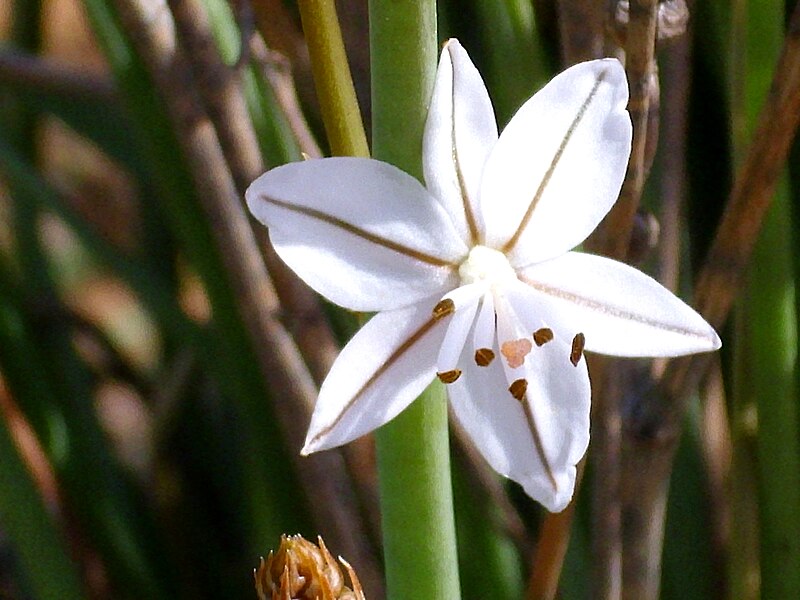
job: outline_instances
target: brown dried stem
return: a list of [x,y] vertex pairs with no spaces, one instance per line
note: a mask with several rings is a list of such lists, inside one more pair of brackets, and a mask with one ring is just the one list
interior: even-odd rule
[[625,60],[630,92],[628,108],[633,124],[633,138],[630,161],[619,199],[592,237],[592,247],[621,260],[626,260],[634,217],[639,205],[643,187],[651,159],[646,150],[653,147],[653,143],[657,137],[657,127],[649,127],[651,99],[658,99],[658,87],[657,72],[654,58],[658,15],[657,0],[630,0],[627,27],[625,35]]
[[614,600],[620,597],[622,586],[622,547],[621,506],[619,497],[622,429],[621,402],[626,381],[627,363],[610,357],[600,356],[591,356],[589,365],[592,378],[592,439],[588,457],[597,475],[592,480],[592,594],[593,598]]
[[[168,0],[180,37],[180,42],[185,48],[200,92],[217,135],[240,199],[251,182],[265,170],[257,138],[249,114],[238,72],[224,63],[215,45],[207,13],[199,0]],[[269,244],[263,243],[267,271],[272,275],[279,300],[303,356],[318,382],[328,371],[338,352],[338,346],[323,314],[318,300],[311,290],[295,276],[277,256]]]
[[88,98],[101,102],[115,104],[119,102],[118,94],[111,79],[101,74],[92,74],[61,64],[55,60],[38,57],[12,50],[0,49],[0,83],[11,84],[18,89],[29,89],[71,97],[77,100]]
[[186,56],[191,65],[196,83],[206,107],[208,115],[215,128],[219,141],[238,190],[242,193],[254,178],[264,172],[264,165],[239,78],[239,73],[224,63],[214,40],[207,12],[199,0],[168,0],[179,36],[179,42],[184,47]]
[[663,174],[659,181],[660,201],[660,211],[659,215],[660,235],[658,250],[658,265],[656,277],[664,286],[673,291],[678,288],[681,240],[681,217],[686,195],[686,144],[687,122],[690,75],[691,45],[689,36],[682,36],[674,45],[664,51],[662,75],[664,80],[670,82],[663,91],[664,99],[662,113],[662,147],[668,150],[659,158]]
[[[626,53],[626,67],[631,92],[629,105],[634,131],[631,158],[621,194],[614,208],[587,243],[588,250],[624,260],[628,258],[631,234],[645,179],[651,164],[658,132],[658,80],[654,57],[660,7],[656,0],[631,0],[625,12],[618,16],[618,2],[607,5],[618,20]],[[619,598],[622,592],[622,507],[619,499],[622,419],[618,402],[626,388],[629,369],[626,363],[596,356],[592,362],[593,403],[592,459],[604,476],[595,478],[593,493],[593,596],[600,598]],[[573,56],[577,59],[593,58],[603,54],[603,29],[606,24],[606,15],[598,11],[598,3],[571,2],[564,0],[559,4],[562,32],[562,47],[567,64]],[[565,544],[571,520],[568,516],[551,516],[546,519],[536,555],[544,555],[547,548]],[[550,560],[543,564],[535,563],[531,582],[555,582],[561,567],[559,560]],[[540,597],[551,597],[556,588],[551,584],[547,594]],[[613,19],[608,15],[609,30],[615,29]],[[576,33],[582,29],[590,32],[587,38]],[[672,28],[666,27],[663,35],[673,35]],[[544,569],[552,573],[540,573]]]
[[[695,290],[695,307],[717,330],[723,326],[736,296],[740,289],[753,248],[800,120],[800,3],[794,9],[768,98],[761,112],[754,138],[739,170],[724,214],[713,244],[702,267]],[[627,424],[624,438],[623,471],[623,501],[626,554],[624,569],[625,597],[647,600],[658,596],[664,515],[669,477],[687,406],[687,396],[696,388],[713,358],[713,354],[700,354],[671,361],[662,377],[657,394],[644,396],[636,419]]]
[[604,33],[606,13],[603,2],[598,0],[557,0],[557,6],[562,62],[564,67],[583,61],[602,57],[604,53]]
[[302,153],[311,158],[318,158],[323,155],[310,129],[302,110],[292,74],[291,64],[288,58],[278,52],[268,49],[261,35],[253,35],[250,40],[250,51],[255,65],[259,68],[271,87],[277,103],[288,122],[292,134]]
[[[241,313],[257,352],[264,375],[282,406],[275,413],[292,446],[297,447],[301,444],[316,395],[314,382],[292,338],[276,317],[280,308],[276,292],[268,275],[214,127],[204,109],[187,59],[177,44],[174,23],[162,0],[115,0],[116,7],[164,101],[194,180],[197,196],[202,203],[231,280]],[[300,456],[294,455],[295,465],[307,497],[324,499],[310,504],[316,521],[359,566],[362,573],[372,572],[371,583],[379,584],[374,558],[368,547],[354,499],[343,494],[350,486],[341,456],[335,453],[327,453],[301,462]]]
[[[525,600],[551,600],[557,596],[559,580],[569,543],[571,526],[574,518],[576,504],[574,498],[563,512],[550,514],[543,520],[539,538],[533,558],[533,566],[528,582]],[[576,480],[576,491],[582,480],[586,457],[578,465],[578,470]]]
[[291,64],[298,94],[304,105],[314,112],[316,118],[320,116],[315,93],[308,49],[298,23],[282,0],[252,0],[252,5],[256,27],[268,47],[286,57]]
[[[619,465],[621,458],[621,419],[618,402],[622,388],[621,369],[611,369],[611,360],[604,357],[591,357],[592,387],[592,437],[590,458],[602,474],[593,482],[593,597],[617,599],[622,591],[622,553],[621,508],[619,501]],[[620,200],[586,245],[590,251],[624,259],[627,253],[633,220],[640,196],[644,174],[644,148],[646,139],[649,96],[641,98],[648,88],[641,86],[637,91],[631,90],[630,108],[634,124],[633,152]],[[565,64],[604,56],[604,35],[607,19],[610,25],[611,19],[601,2],[562,0],[558,3],[561,32],[561,44]],[[546,516],[534,558],[528,597],[545,599],[554,598],[566,548],[574,509],[571,505],[564,514]],[[629,20],[637,22],[627,32],[630,51],[637,55],[632,61],[634,72],[629,71],[629,80],[636,81],[642,78],[643,64],[649,70],[653,61],[655,38],[656,0],[642,0],[650,5],[650,11],[639,11]]]
[[[593,595],[597,598],[617,599],[621,596],[623,583],[622,508],[620,501],[620,468],[622,448],[622,421],[620,402],[626,390],[630,368],[627,362],[597,356],[592,365],[593,387],[593,437],[590,457],[599,475],[593,481],[592,551],[593,559]],[[630,92],[628,107],[633,125],[633,137],[630,161],[619,199],[587,243],[588,249],[622,260],[627,259],[633,225],[650,161],[647,150],[657,133],[657,120],[650,121],[651,98],[658,98],[658,84],[654,58],[658,10],[656,0],[631,0],[625,32],[625,60]]]

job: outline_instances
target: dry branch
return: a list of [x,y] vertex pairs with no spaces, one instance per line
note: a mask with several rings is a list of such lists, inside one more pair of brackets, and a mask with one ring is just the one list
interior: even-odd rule
[[[202,203],[220,254],[224,261],[241,314],[257,352],[263,374],[281,405],[274,411],[292,447],[300,447],[316,395],[314,382],[292,338],[277,318],[280,307],[276,291],[268,275],[216,131],[203,106],[189,62],[177,43],[174,22],[163,0],[115,0],[116,7],[136,47],[164,101],[194,181],[197,197]],[[368,545],[354,498],[348,491],[352,489],[340,454],[331,452],[306,460],[292,454],[306,497],[323,499],[310,504],[316,521],[331,540],[358,565],[361,574],[374,573],[373,579],[379,586],[378,571]]]

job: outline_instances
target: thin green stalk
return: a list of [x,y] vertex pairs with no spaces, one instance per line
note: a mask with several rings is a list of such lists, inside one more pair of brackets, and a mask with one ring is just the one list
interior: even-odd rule
[[722,594],[724,574],[715,570],[714,544],[709,542],[712,538],[708,488],[701,449],[699,425],[700,413],[698,403],[693,403],[685,420],[685,429],[675,458],[667,509],[661,570],[661,598],[679,598],[683,600],[707,600],[711,598],[723,598]]
[[298,4],[300,11],[305,37],[309,50],[313,75],[327,135],[333,155],[369,157],[369,150],[349,68],[337,16],[334,0],[299,0]]
[[[442,386],[438,383],[431,387],[403,413],[377,432],[379,477],[387,584],[387,597],[391,600],[456,600],[460,598],[450,466],[446,400]],[[373,136],[374,157],[393,163],[413,175],[420,177],[422,137],[428,104],[433,85],[437,55],[436,6],[434,1],[400,2],[393,0],[371,0],[369,4],[372,82]]]

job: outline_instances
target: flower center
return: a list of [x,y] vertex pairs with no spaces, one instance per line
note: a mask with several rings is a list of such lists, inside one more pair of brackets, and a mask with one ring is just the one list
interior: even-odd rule
[[493,286],[498,284],[502,285],[517,278],[516,274],[504,253],[485,246],[477,245],[471,249],[467,258],[458,269],[462,285],[480,282],[486,282]]

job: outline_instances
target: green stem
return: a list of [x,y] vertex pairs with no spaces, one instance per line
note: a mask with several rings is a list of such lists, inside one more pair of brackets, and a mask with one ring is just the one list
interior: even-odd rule
[[433,385],[405,411],[377,432],[378,463],[387,595],[388,600],[456,600],[460,598],[450,466],[446,398],[443,386],[437,383]]
[[431,0],[420,0],[413,2],[390,0],[369,0],[373,130],[372,143],[374,157],[391,163],[411,174],[421,178],[421,155],[423,130],[433,86],[438,51],[436,29],[436,3]]
[[[450,466],[446,400],[443,388],[438,383],[431,387],[402,414],[377,432],[381,508],[387,583],[387,597],[391,600],[456,600],[460,598]],[[371,0],[369,5],[372,79],[373,149],[375,157],[392,163],[413,175],[420,176],[422,137],[428,104],[433,85],[437,53],[436,32],[436,7],[434,1],[400,2],[393,0]]]
[[369,157],[369,149],[348,64],[334,0],[300,0],[298,4],[300,11],[306,41],[308,46],[315,85],[321,108],[324,124],[333,155]]

